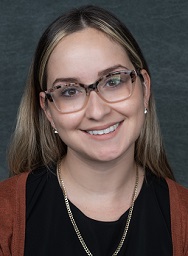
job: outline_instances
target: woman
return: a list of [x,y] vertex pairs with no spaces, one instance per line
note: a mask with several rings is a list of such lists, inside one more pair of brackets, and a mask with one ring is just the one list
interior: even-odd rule
[[14,177],[1,183],[0,189],[1,199],[1,215],[0,255],[105,255],[188,255],[187,225],[188,221],[188,192],[174,181],[173,173],[167,161],[160,135],[151,88],[149,69],[138,45],[126,27],[113,15],[98,7],[86,6],[72,11],[60,17],[49,26],[40,39],[31,68],[27,87],[20,106],[17,124],[9,155],[9,163]]

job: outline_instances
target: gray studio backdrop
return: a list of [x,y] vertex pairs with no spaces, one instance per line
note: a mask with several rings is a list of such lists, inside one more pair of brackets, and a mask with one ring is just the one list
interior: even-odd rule
[[8,177],[8,170],[6,162],[6,150],[10,137],[15,125],[17,111],[19,103],[24,87],[30,63],[38,40],[42,32],[48,24],[63,12],[73,7],[88,4],[94,4],[104,7],[113,12],[124,21],[138,41],[148,62],[151,71],[152,79],[152,83],[156,99],[158,116],[160,121],[163,136],[169,160],[174,170],[175,176],[180,183],[188,187],[188,34],[187,30],[188,26],[188,0],[124,0],[120,1],[116,0],[96,0],[92,1],[80,0],[79,1],[73,0],[66,1],[60,0],[34,0],[30,1],[18,0],[14,1],[6,0],[0,0],[0,110],[0,179],[2,180]]

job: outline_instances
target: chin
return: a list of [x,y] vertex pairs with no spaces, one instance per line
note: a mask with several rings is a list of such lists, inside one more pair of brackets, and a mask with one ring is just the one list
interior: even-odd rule
[[102,153],[98,155],[92,156],[92,159],[96,161],[103,162],[109,162],[114,161],[120,158],[121,156],[121,154],[115,153],[111,154],[106,152],[104,154]]

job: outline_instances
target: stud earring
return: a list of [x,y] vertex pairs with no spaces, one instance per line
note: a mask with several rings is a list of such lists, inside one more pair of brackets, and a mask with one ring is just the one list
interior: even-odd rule
[[54,128],[54,133],[57,134],[58,134],[58,130],[57,132],[56,128]]
[[145,108],[144,113],[145,114],[147,114],[148,111],[147,108]]
[[58,134],[58,132],[56,128],[55,129],[55,125],[53,121],[52,124],[51,122],[52,128],[55,134]]

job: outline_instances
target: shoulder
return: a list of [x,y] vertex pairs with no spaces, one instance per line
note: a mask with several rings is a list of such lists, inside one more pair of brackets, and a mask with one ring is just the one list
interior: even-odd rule
[[24,185],[26,182],[27,177],[29,173],[30,172],[24,172],[24,173],[17,175],[0,182],[0,196],[5,196],[5,197],[9,195],[9,193],[14,192],[19,182],[19,185]]
[[173,246],[174,255],[188,255],[188,189],[169,179],[166,179],[169,189],[170,204],[171,222]]
[[28,172],[27,173],[23,173],[10,178],[4,181],[0,182],[0,225],[1,229],[0,236],[0,256],[2,251],[5,253],[2,255],[11,255],[10,250],[10,245],[14,239],[15,244],[17,245],[16,241],[24,241],[24,234],[25,212],[25,195],[26,183]]
[[188,222],[188,189],[182,186],[176,182],[167,178],[166,180],[168,185],[169,191],[170,203],[171,211],[171,215],[177,215],[182,216],[182,220],[183,218],[185,222],[187,218],[187,224]]
[[167,178],[166,180],[169,188],[170,200],[173,202],[174,206],[180,205],[178,206],[182,208],[186,211],[187,215],[188,213],[188,189],[182,186],[176,182],[172,180]]
[[20,192],[22,193],[25,189],[26,179],[27,181],[28,172],[26,172],[12,177],[0,182],[0,206],[1,212],[0,210],[1,214],[3,209],[5,211],[9,209],[7,208],[12,208],[16,201],[17,194]]

